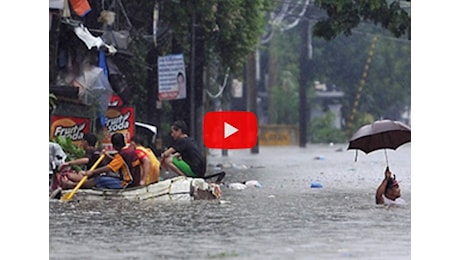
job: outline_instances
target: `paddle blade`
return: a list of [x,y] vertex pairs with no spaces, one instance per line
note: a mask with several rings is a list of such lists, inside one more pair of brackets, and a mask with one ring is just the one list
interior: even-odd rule
[[[71,200],[78,189],[85,183],[88,178],[88,176],[84,176],[82,179],[73,190],[69,193],[64,194],[61,198],[61,201],[67,201]],[[105,157],[105,150],[104,150],[99,158],[94,164],[91,168],[90,171],[94,170]]]
[[82,179],[72,191],[72,192],[64,194],[61,198],[61,201],[67,201],[72,199],[75,193],[83,184],[86,180],[87,180],[88,176],[84,176]]

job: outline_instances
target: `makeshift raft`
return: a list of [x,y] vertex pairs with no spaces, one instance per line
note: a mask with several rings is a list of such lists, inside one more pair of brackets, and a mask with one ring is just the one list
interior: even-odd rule
[[[207,183],[204,179],[187,177],[183,176],[180,176],[165,180],[145,186],[122,189],[98,189],[94,188],[90,189],[81,189],[77,190],[73,197],[73,200],[84,201],[117,200],[142,201],[146,200],[159,201],[180,201],[203,200],[219,200],[221,197],[221,190],[219,185],[214,183]],[[73,191],[70,189],[68,190],[62,190],[61,195],[62,196]]]

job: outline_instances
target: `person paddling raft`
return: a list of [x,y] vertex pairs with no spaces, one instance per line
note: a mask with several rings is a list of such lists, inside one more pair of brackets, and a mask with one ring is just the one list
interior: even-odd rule
[[114,155],[112,160],[107,165],[91,170],[84,171],[83,174],[89,178],[94,175],[97,188],[110,189],[119,189],[139,186],[141,178],[141,164],[133,146],[126,144],[124,135],[120,133],[114,133],[111,137],[111,142],[117,153]]

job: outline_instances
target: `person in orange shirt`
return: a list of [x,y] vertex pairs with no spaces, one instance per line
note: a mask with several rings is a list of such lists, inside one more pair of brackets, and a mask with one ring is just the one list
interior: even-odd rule
[[97,188],[115,189],[119,189],[139,186],[141,179],[141,164],[136,153],[134,148],[131,146],[126,144],[123,133],[114,133],[111,137],[111,142],[113,146],[118,152],[114,156],[111,162],[105,166],[83,172],[83,174],[89,177],[94,175],[97,176],[95,180]]
[[152,150],[143,146],[141,137],[137,136],[132,136],[131,143],[135,149],[137,155],[142,164],[141,173],[141,178],[140,185],[148,185],[152,183],[155,183],[159,181],[160,169],[160,163],[154,154]]

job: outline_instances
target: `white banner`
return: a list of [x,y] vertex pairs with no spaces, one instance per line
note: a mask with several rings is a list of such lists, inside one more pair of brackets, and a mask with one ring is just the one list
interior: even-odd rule
[[177,54],[175,55],[171,55],[163,56],[158,58],[158,77],[159,91],[158,95],[160,100],[169,100],[182,99],[186,98],[186,79],[185,66],[184,61],[183,54]]

